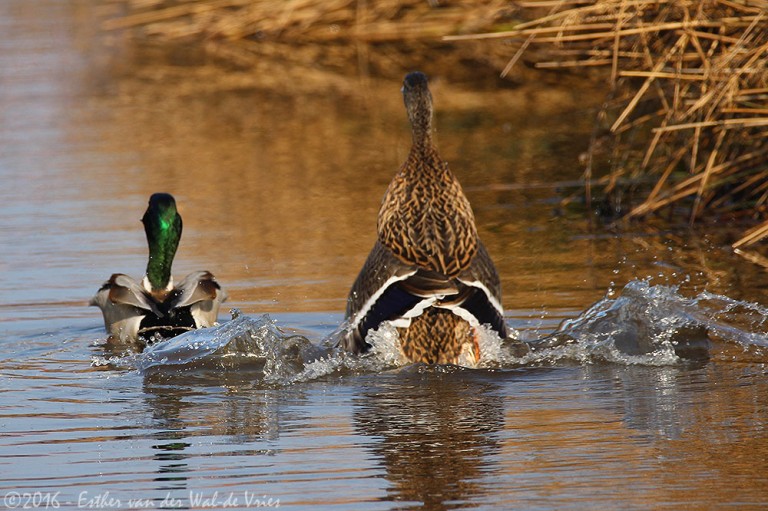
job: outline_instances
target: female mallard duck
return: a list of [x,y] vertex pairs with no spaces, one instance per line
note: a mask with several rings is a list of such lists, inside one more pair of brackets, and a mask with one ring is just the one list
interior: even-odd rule
[[413,142],[408,157],[386,191],[378,218],[378,238],[350,292],[346,311],[349,327],[341,343],[346,350],[357,353],[367,351],[366,335],[387,320],[397,327],[402,351],[411,362],[436,363],[478,362],[480,357],[478,326],[489,325],[502,338],[506,337],[499,278],[493,263],[478,236],[471,207],[458,181],[441,158],[432,139],[432,98],[425,75],[418,71],[405,76],[402,92],[412,130]]
[[154,193],[149,200],[149,205],[142,219],[149,248],[149,257],[145,275],[140,284],[125,274],[113,274],[92,299],[89,304],[100,307],[103,314],[106,330],[112,337],[125,342],[150,341],[157,338],[169,338],[188,330],[212,326],[216,322],[220,305],[228,296],[209,271],[199,271],[190,274],[174,287],[171,272],[172,263],[182,234],[182,220],[172,195],[165,193]]

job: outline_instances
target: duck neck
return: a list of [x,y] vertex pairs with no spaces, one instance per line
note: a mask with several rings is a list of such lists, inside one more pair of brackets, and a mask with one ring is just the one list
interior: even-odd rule
[[162,294],[173,288],[171,271],[172,261],[175,254],[175,247],[171,252],[163,247],[153,249],[150,243],[150,254],[146,269],[145,280],[145,288],[153,294]]
[[148,245],[149,255],[145,278],[145,285],[150,293],[162,295],[170,290],[173,286],[171,273],[173,260],[180,240],[182,228],[181,217],[176,213],[175,208],[171,211],[163,211],[155,216],[144,215],[144,222]]
[[430,98],[424,96],[414,98],[417,102],[412,105],[408,105],[408,114],[412,129],[412,136],[413,148],[418,151],[428,151],[434,149],[434,144],[432,134],[432,107]]

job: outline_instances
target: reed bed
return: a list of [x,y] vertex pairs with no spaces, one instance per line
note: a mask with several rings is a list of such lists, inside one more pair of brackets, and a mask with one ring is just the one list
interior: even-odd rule
[[[599,0],[535,0],[518,2],[531,20],[506,31],[447,38],[453,40],[482,40],[505,39],[516,41],[518,50],[503,71],[507,73],[524,57],[535,67],[582,73],[600,68],[611,92],[601,111],[585,164],[586,197],[591,201],[593,177],[598,161],[607,162],[609,171],[597,179],[617,210],[629,191],[642,194],[640,201],[619,212],[624,218],[639,218],[656,212],[684,210],[691,224],[700,219],[767,218],[768,206],[768,2],[735,0]],[[768,235],[768,221],[734,243],[734,248],[743,248]],[[652,186],[626,185],[646,181],[652,176]]]
[[[530,67],[606,80],[610,92],[598,117],[594,136],[584,159],[587,204],[593,204],[593,186],[600,187],[611,210],[630,220],[662,212],[683,213],[691,223],[706,219],[748,218],[766,220],[768,208],[768,1],[760,0],[352,0],[126,0],[124,14],[105,22],[105,29],[129,29],[151,38],[202,41],[229,59],[248,67],[268,58],[299,65],[341,69],[362,61],[373,72],[388,73],[397,68],[398,55],[384,51],[366,53],[369,46],[408,43],[408,65],[429,67],[439,48],[441,67],[463,67],[473,74],[483,62],[503,76],[520,75],[523,60]],[[741,250],[768,235],[768,221],[733,244]]]
[[321,2],[309,0],[128,0],[124,15],[106,21],[103,27],[109,30],[142,26],[148,33],[170,37],[215,37],[233,40],[254,38],[258,39],[277,38],[299,43],[338,40],[353,40],[370,42],[399,41],[406,39],[434,39],[449,33],[467,33],[486,27],[517,9],[506,0],[469,0],[461,2],[440,0],[327,0]]
[[[349,70],[362,68],[367,74],[398,75],[401,68],[428,67],[437,60],[445,70],[477,76],[477,66],[485,66],[492,70],[501,69],[508,59],[509,43],[504,41],[490,42],[447,43],[441,39],[447,34],[465,34],[491,30],[514,19],[519,9],[507,0],[326,0],[321,2],[310,0],[113,0],[123,4],[122,13],[106,21],[102,26],[108,30],[124,30],[145,39],[201,45],[211,54],[246,68],[266,59],[276,59],[297,66],[330,71],[329,80],[334,81],[332,73],[341,74]],[[463,63],[475,63],[474,71]]]

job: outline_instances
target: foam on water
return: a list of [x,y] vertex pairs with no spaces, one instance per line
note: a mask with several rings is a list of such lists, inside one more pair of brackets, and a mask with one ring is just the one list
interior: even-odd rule
[[[652,285],[647,280],[636,280],[627,284],[616,298],[607,297],[593,305],[578,317],[564,321],[555,332],[545,338],[521,341],[519,332],[513,330],[509,338],[502,340],[490,328],[483,328],[480,340],[481,368],[514,368],[567,362],[580,364],[607,363],[656,366],[675,365],[687,360],[704,360],[711,356],[714,343],[727,346],[737,346],[761,357],[768,346],[768,309],[759,305],[705,292],[691,298],[683,296],[675,286]],[[285,334],[268,314],[255,319],[235,312],[231,321],[217,327],[196,330],[150,346],[143,353],[117,357],[95,357],[92,364],[137,370],[146,374],[161,373],[182,373],[194,370],[253,371],[255,380],[280,385],[312,380],[333,375],[340,376],[384,371],[410,365],[401,352],[396,328],[387,323],[369,334],[370,351],[363,355],[348,354],[336,347],[336,340],[344,325],[325,340],[315,344],[305,337]]]

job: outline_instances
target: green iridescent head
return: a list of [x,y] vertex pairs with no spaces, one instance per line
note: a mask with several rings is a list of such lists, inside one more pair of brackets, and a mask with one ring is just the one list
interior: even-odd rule
[[182,220],[177,211],[175,200],[172,195],[165,193],[154,193],[149,200],[149,205],[142,219],[147,239],[149,250],[149,258],[147,266],[146,275],[153,291],[164,290],[170,282],[172,263],[182,234]]

